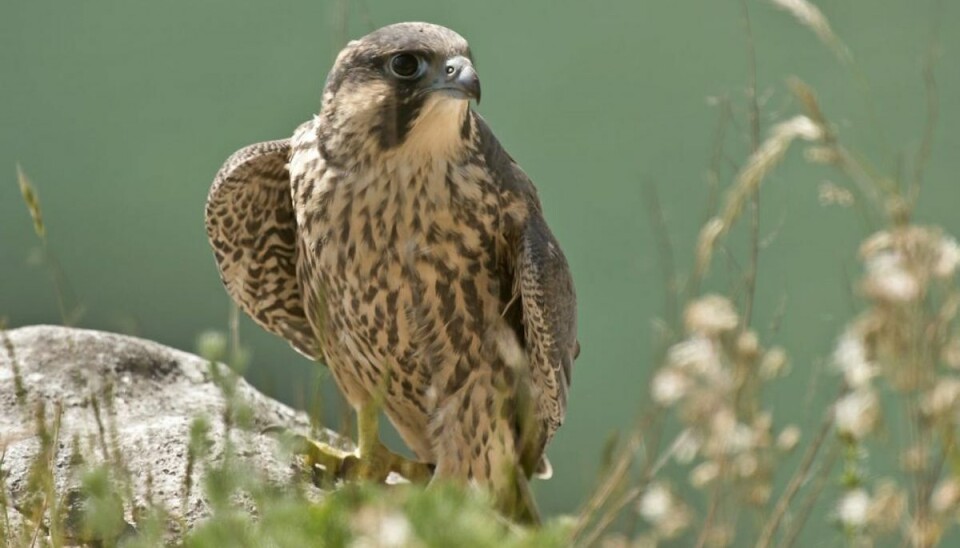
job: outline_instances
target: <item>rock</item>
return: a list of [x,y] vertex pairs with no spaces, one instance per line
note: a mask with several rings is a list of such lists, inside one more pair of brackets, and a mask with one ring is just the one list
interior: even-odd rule
[[[259,433],[267,426],[278,425],[303,434],[311,433],[307,415],[268,398],[231,373],[225,365],[214,366],[205,359],[146,340],[102,332],[51,326],[34,326],[0,332],[0,449],[3,453],[0,470],[7,502],[6,510],[11,529],[22,522],[31,467],[42,450],[37,411],[42,406],[47,430],[56,441],[50,459],[57,493],[73,493],[83,469],[107,460],[127,470],[133,504],[123,503],[127,527],[133,527],[135,510],[147,507],[150,500],[166,509],[173,518],[167,525],[175,535],[181,525],[189,529],[211,511],[202,489],[205,471],[221,459],[228,434],[243,468],[277,485],[297,483],[300,489],[315,490],[310,497],[323,495],[312,483],[300,481],[303,471],[275,437]],[[191,427],[197,417],[204,417],[209,427],[209,460],[194,463],[186,492]],[[227,423],[227,417],[249,421],[244,429]],[[235,380],[235,397],[226,398],[223,385],[231,386]],[[82,455],[83,465],[76,466],[77,454]],[[54,426],[58,413],[60,426],[56,433]]]

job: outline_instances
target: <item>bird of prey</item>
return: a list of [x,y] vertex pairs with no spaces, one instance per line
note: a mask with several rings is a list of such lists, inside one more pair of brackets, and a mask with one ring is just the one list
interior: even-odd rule
[[[215,177],[206,206],[206,228],[226,291],[261,327],[288,340],[297,351],[328,366],[345,397],[359,414],[358,452],[347,455],[318,443],[320,464],[341,471],[351,462],[356,477],[381,481],[391,469],[415,476],[484,485],[504,512],[535,520],[522,495],[528,477],[549,468],[543,452],[564,418],[573,362],[578,352],[574,287],[567,261],[545,221],[535,187],[469,103],[480,100],[481,88],[467,41],[452,30],[427,23],[403,23],[386,26],[346,45],[326,79],[320,113],[296,129],[292,138],[253,144],[231,155]],[[379,442],[376,422],[381,409],[420,461],[404,461]]]

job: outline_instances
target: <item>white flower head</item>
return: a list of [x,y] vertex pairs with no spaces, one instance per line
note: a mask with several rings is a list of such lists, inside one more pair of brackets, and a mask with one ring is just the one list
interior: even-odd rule
[[960,402],[960,379],[953,377],[948,377],[939,379],[936,385],[921,399],[921,410],[927,415],[933,417],[938,417],[943,416],[956,408],[958,402]]
[[673,454],[674,458],[678,463],[685,464],[690,464],[700,451],[701,443],[696,434],[690,429],[686,429],[677,437],[673,447]]
[[640,514],[644,519],[652,524],[656,524],[668,517],[673,510],[674,503],[673,496],[669,489],[663,483],[654,483],[649,486],[640,501],[638,509]]
[[849,328],[840,338],[833,354],[833,364],[843,375],[848,386],[855,389],[862,388],[868,385],[872,378],[876,376],[878,372],[876,366],[868,360],[866,347],[862,337]]
[[688,392],[691,386],[691,381],[684,373],[672,367],[664,367],[657,372],[651,382],[650,388],[652,397],[655,402],[662,406],[670,406],[683,398]]
[[878,398],[874,392],[864,389],[859,389],[845,395],[835,404],[834,413],[835,424],[839,433],[861,440],[873,430],[879,418],[880,409]]
[[957,507],[960,502],[960,484],[952,477],[941,482],[936,488],[931,496],[931,508],[938,513],[945,513]]
[[861,257],[865,259],[871,257],[876,254],[890,249],[894,243],[893,235],[887,231],[877,231],[861,243],[859,251]]
[[711,376],[717,374],[721,368],[720,359],[718,352],[713,343],[705,337],[695,336],[674,345],[668,350],[667,359],[668,364],[676,367],[681,370],[704,376]]
[[[836,205],[842,207],[848,207],[853,205],[855,201],[853,194],[848,190],[829,181],[823,181],[818,188],[818,196],[820,204],[824,206]],[[819,152],[813,152],[807,155],[808,159],[812,156],[814,160],[818,159]],[[833,150],[828,148],[825,153],[830,154],[827,158],[832,158]]]
[[960,264],[960,246],[954,238],[947,236],[943,236],[940,240],[937,251],[937,257],[933,267],[933,271],[934,275],[940,278],[949,278],[953,276]]
[[722,409],[714,414],[710,422],[711,435],[716,449],[732,455],[741,453],[753,447],[757,438],[752,428],[744,423],[737,421],[735,414],[729,409]]
[[685,313],[685,323],[689,332],[702,334],[708,336],[713,336],[733,330],[737,327],[739,319],[732,303],[725,297],[718,295],[712,294],[701,297],[687,306]]
[[711,483],[719,476],[720,468],[718,463],[712,460],[708,460],[696,466],[690,473],[689,480],[691,485],[696,488],[701,488]]
[[763,356],[760,363],[759,372],[761,378],[768,380],[776,378],[783,374],[787,370],[788,358],[784,349],[778,346],[775,346],[767,351]]
[[864,527],[867,523],[871,502],[869,494],[863,489],[857,489],[849,490],[843,495],[838,503],[836,511],[838,519],[845,526],[857,528]]
[[880,300],[897,303],[913,302],[921,293],[921,285],[917,277],[906,268],[901,253],[887,251],[878,253],[867,260],[866,267],[867,272],[864,283],[864,287],[868,295]]
[[801,437],[801,431],[799,427],[795,425],[790,425],[785,427],[778,436],[776,442],[777,448],[782,451],[787,452],[795,448]]
[[654,483],[649,486],[638,504],[638,510],[641,516],[655,528],[658,537],[665,539],[674,538],[689,526],[691,521],[691,513],[681,500],[677,499],[666,485],[662,483]]
[[728,451],[731,453],[739,453],[745,451],[755,445],[756,437],[753,430],[747,425],[742,423],[737,423],[728,441]]

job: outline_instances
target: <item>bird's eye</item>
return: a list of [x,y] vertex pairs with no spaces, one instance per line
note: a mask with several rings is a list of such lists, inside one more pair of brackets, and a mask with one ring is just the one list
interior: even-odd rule
[[402,79],[412,79],[418,76],[421,72],[421,59],[416,55],[408,53],[401,53],[392,57],[389,64],[390,71],[396,76]]

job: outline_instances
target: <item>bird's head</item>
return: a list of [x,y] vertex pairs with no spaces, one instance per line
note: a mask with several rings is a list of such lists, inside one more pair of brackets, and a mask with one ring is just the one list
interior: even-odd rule
[[352,143],[336,142],[341,139],[359,140],[368,152],[413,149],[439,154],[458,147],[470,132],[469,100],[480,100],[480,83],[466,39],[445,27],[424,23],[399,23],[382,28],[348,44],[339,54],[325,86],[321,113],[330,146],[346,147]]

